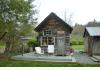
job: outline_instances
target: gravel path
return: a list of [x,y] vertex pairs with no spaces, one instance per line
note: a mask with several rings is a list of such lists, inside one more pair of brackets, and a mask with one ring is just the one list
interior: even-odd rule
[[98,62],[94,62],[94,61],[89,58],[91,57],[87,57],[89,56],[85,53],[83,53],[75,52],[74,57],[75,57],[77,62],[79,63],[88,64],[100,64]]
[[[100,64],[99,62],[94,62],[93,60],[90,59],[90,57],[88,57],[88,55],[86,53],[79,53],[79,52],[75,52],[75,53],[73,57],[70,57],[71,58],[74,59],[75,62],[82,63],[82,64]],[[24,54],[24,56],[21,55],[14,56],[14,60],[15,58],[21,60],[21,59],[24,60],[25,59],[25,60],[30,60],[30,61],[34,59],[37,59],[36,55],[32,52],[32,53],[27,53],[27,54]],[[42,58],[44,59],[44,58],[47,58],[48,59],[47,57],[49,57],[49,58],[51,57],[56,59],[56,58],[59,58],[57,56],[40,56],[37,58],[42,59]],[[67,57],[59,56],[60,57],[63,58],[63,59],[60,59],[65,61],[64,59],[66,58],[69,59],[68,55]],[[66,62],[67,62],[67,61]]]
[[53,62],[76,62],[76,61],[75,57],[67,56],[56,56],[48,55],[50,56],[46,55],[40,55],[34,54],[32,51],[31,53],[27,53],[22,56],[22,55],[13,56],[11,59],[20,60],[35,61],[40,61]]

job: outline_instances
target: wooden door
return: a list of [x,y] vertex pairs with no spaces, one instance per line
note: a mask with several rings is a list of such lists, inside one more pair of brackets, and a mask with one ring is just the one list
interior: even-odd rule
[[63,37],[57,37],[57,55],[65,55],[65,38]]
[[92,53],[92,49],[93,43],[91,39],[89,37],[88,40],[88,55],[90,56],[94,55]]

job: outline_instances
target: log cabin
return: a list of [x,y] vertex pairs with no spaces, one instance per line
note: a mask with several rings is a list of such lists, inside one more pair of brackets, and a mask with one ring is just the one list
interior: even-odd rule
[[84,41],[85,45],[85,53],[86,51],[89,56],[97,55],[100,55],[100,27],[86,27],[84,33],[84,39],[85,43]]
[[48,45],[54,45],[55,50],[55,54],[58,55],[66,55],[66,51],[69,46],[70,48],[70,35],[72,31],[72,27],[64,21],[54,13],[53,12],[51,13],[35,28],[35,31],[39,32],[38,33],[38,39],[39,43],[42,48],[47,48]]

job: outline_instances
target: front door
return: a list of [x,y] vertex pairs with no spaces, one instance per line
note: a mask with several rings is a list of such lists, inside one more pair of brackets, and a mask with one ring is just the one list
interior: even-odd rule
[[63,37],[57,37],[57,55],[65,55],[65,38]]
[[88,38],[88,55],[91,56],[93,55],[92,50],[93,52],[92,47],[93,45],[91,44],[93,44],[91,39]]

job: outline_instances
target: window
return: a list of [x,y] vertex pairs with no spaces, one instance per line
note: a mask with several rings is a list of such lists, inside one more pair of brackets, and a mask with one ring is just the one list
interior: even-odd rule
[[54,43],[53,38],[52,37],[48,37],[48,45],[53,45]]
[[53,33],[49,30],[45,31],[44,30],[44,35],[51,35]]
[[41,40],[42,45],[41,43],[42,46],[53,45],[54,43],[54,38],[52,37],[42,37],[42,42]]

